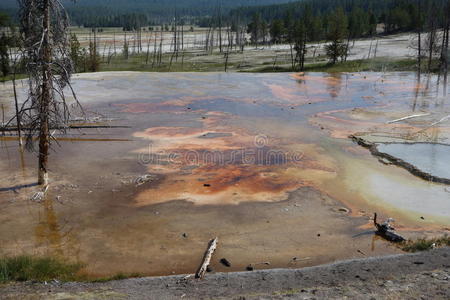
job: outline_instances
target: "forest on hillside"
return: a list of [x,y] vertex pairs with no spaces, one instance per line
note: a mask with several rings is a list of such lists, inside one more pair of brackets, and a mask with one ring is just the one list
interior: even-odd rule
[[[210,16],[214,14],[218,9],[227,14],[231,9],[239,7],[251,7],[257,5],[277,4],[290,2],[292,0],[180,0],[130,0],[126,1],[120,0],[78,0],[74,2],[70,0],[61,1],[67,9],[73,25],[89,27],[120,27],[124,26],[124,20],[137,16],[145,25],[159,24],[169,22],[176,14],[183,17],[191,22],[199,17]],[[16,15],[17,4],[17,0],[0,0],[0,9],[5,11],[12,15]]]
[[350,17],[356,18],[362,27],[360,31],[368,31],[364,29],[370,22],[375,23],[381,23],[385,24],[386,33],[413,30],[431,15],[435,16],[437,22],[443,19],[444,10],[440,9],[446,4],[447,0],[318,0],[305,0],[282,4],[235,8],[230,13],[231,16],[249,20],[257,14],[264,22],[271,23],[275,20],[279,20],[288,18],[295,19],[301,18],[306,15],[310,15],[320,19],[315,26],[323,27],[327,27],[327,20],[332,13],[338,8],[342,8],[345,14]]

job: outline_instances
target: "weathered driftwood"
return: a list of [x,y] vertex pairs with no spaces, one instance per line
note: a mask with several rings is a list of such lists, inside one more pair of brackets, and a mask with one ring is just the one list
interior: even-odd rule
[[391,242],[398,243],[405,241],[405,239],[401,236],[397,234],[393,231],[395,229],[390,226],[388,222],[386,222],[382,224],[377,223],[377,213],[374,213],[374,224],[377,229],[376,234]]
[[[108,125],[71,125],[67,126],[60,126],[48,128],[51,130],[72,129],[109,129],[126,128],[130,128],[132,127],[128,126]],[[9,132],[14,132],[18,130],[18,127],[0,127],[0,131]],[[30,130],[30,128],[26,127],[20,129],[24,130]]]
[[430,115],[430,113],[427,113],[423,114],[418,114],[412,115],[397,119],[390,121],[387,122],[387,124],[391,124],[399,122],[410,119],[419,117],[428,116]]
[[206,272],[211,260],[213,254],[217,247],[218,240],[217,236],[216,238],[210,241],[208,245],[208,247],[205,253],[203,258],[202,263],[196,273],[195,278],[203,278]]
[[431,124],[425,128],[418,131],[417,133],[420,133],[429,129],[443,122],[448,120],[449,118],[450,120],[450,115],[446,116],[435,122]]

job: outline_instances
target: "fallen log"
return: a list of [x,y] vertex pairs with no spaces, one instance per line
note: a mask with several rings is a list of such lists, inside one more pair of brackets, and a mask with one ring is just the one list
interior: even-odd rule
[[377,229],[376,234],[391,242],[398,243],[405,241],[405,239],[401,236],[397,234],[393,231],[395,229],[390,226],[389,222],[386,222],[382,224],[377,223],[377,213],[374,213],[374,224]]
[[391,124],[406,120],[413,119],[411,118],[416,118],[425,116],[429,116],[430,114],[431,113],[427,113],[423,114],[418,114],[412,115],[397,119],[390,121],[387,122],[387,124]]
[[[112,129],[127,128],[131,128],[131,126],[111,125],[87,125],[83,126],[83,125],[70,125],[66,126],[55,126],[50,128],[50,130],[57,130],[78,129]],[[0,131],[5,132],[11,132],[16,131],[19,129],[16,127],[1,127],[0,125]],[[20,129],[24,131],[30,130],[30,128],[24,127]]]
[[202,263],[199,268],[195,275],[195,278],[203,278],[206,272],[211,260],[213,254],[217,247],[218,240],[217,236],[216,238],[210,241],[208,245],[208,247],[205,253],[203,258]]

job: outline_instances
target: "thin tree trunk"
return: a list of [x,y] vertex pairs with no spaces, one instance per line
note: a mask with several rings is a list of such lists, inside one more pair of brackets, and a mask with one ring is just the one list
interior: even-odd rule
[[39,149],[39,161],[38,184],[44,186],[48,186],[48,166],[49,144],[49,105],[51,96],[51,56],[50,33],[50,0],[44,0],[44,16],[43,23],[44,35],[43,46],[42,44],[44,62],[43,71],[43,75],[42,94],[40,100],[40,126]]
[[114,55],[116,55],[116,35],[114,34],[116,34],[114,30],[113,35],[113,39],[114,51]]
[[[443,92],[444,98],[447,94],[447,90],[448,70],[448,57],[449,43],[450,23],[450,12],[447,12],[447,22],[445,30],[445,36],[444,55],[444,81]],[[449,9],[450,9],[450,8],[446,8]]]
[[23,143],[22,145],[21,126],[21,122],[19,112],[18,100],[16,88],[16,64],[14,61],[13,83],[13,88],[15,103],[16,116],[17,128],[18,135],[19,141],[19,145],[22,149]]
[[146,61],[147,66],[149,62],[150,49],[151,37],[150,33],[147,34],[149,34],[148,39],[147,50]]
[[[418,31],[418,55],[417,59],[418,61],[418,67],[417,71],[418,75],[418,80],[420,84],[421,70],[421,61],[422,63],[421,56],[422,56],[421,49],[421,33],[422,29],[421,24],[419,24]],[[418,0],[418,10],[419,22],[421,22],[421,0]]]
[[379,41],[377,37],[377,41],[375,47],[374,54],[374,58],[376,58],[377,54],[378,47]]
[[296,70],[295,69],[295,62],[293,52],[293,47],[291,42],[290,44],[290,51],[291,63],[292,71]]
[[225,72],[227,72],[228,66],[229,55],[229,51],[228,50],[225,54]]

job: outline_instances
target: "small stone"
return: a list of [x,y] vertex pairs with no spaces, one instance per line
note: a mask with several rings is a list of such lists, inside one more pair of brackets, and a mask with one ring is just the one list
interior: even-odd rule
[[221,264],[227,267],[231,267],[231,263],[225,258],[222,258],[220,261]]

